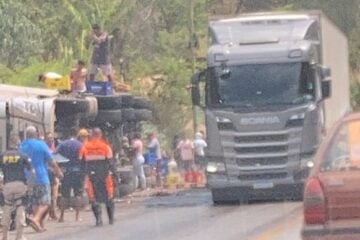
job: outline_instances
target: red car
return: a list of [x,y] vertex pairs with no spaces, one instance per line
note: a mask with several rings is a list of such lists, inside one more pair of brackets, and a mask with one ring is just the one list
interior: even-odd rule
[[329,133],[319,148],[314,160],[314,165],[309,178],[305,186],[304,195],[304,223],[302,231],[302,240],[330,240],[360,239],[360,113],[354,113],[346,116],[336,124]]

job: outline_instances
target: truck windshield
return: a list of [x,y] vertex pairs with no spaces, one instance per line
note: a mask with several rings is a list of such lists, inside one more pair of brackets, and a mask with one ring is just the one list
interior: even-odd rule
[[254,106],[294,104],[301,104],[313,100],[314,96],[314,83],[312,75],[309,70],[309,64],[303,63],[273,63],[271,64],[256,64],[233,66],[214,68],[210,70],[210,85],[213,85],[212,90],[214,94],[210,97],[213,104],[218,104],[230,106]]

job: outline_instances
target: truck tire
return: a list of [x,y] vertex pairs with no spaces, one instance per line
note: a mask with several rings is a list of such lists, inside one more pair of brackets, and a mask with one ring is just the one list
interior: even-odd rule
[[118,95],[121,97],[122,101],[122,108],[131,108],[133,104],[133,100],[134,96],[128,93],[119,93]]
[[152,112],[150,110],[144,109],[139,109],[135,110],[135,121],[150,121],[152,118]]
[[122,100],[121,96],[116,95],[112,95],[110,96],[96,96],[98,102],[98,106],[99,110],[107,110],[120,109],[122,106]]
[[152,105],[150,101],[145,97],[141,97],[137,96],[133,98],[133,108],[138,109],[152,109]]
[[122,121],[122,110],[99,110],[96,118],[95,121],[96,124],[103,124],[107,122],[110,123],[115,123],[113,124],[121,123]]
[[98,102],[96,98],[94,97],[88,96],[84,98],[88,101],[89,105],[89,108],[88,117],[93,118],[95,118],[97,116],[98,112]]
[[125,93],[119,93],[119,94],[107,96],[96,96],[96,97],[98,101],[98,106],[99,110],[114,110],[123,108],[127,108],[132,106],[133,97],[131,94]]
[[55,102],[55,112],[57,117],[65,116],[80,113],[88,113],[90,108],[90,104],[88,100],[84,99],[69,98],[65,99],[56,99]]
[[135,110],[131,108],[125,108],[127,109],[122,109],[122,117],[123,121],[131,121],[135,120]]

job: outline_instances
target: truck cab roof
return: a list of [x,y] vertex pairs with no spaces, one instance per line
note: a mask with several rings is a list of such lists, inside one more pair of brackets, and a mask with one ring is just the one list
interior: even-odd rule
[[313,16],[304,14],[290,14],[268,15],[261,15],[255,14],[253,15],[245,15],[241,17],[221,20],[210,22],[209,28],[212,39],[212,45],[209,50],[208,55],[208,62],[209,66],[222,64],[219,60],[219,55],[223,55],[228,64],[237,64],[248,63],[254,61],[258,63],[262,61],[264,62],[275,61],[283,62],[296,61],[308,61],[312,43],[321,41],[319,29],[319,22],[317,18]]

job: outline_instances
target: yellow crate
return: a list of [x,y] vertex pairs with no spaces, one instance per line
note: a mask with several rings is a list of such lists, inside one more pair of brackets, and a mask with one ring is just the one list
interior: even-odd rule
[[70,91],[71,89],[71,81],[69,76],[65,76],[61,78],[47,78],[44,80],[45,86],[46,88],[51,89],[62,90],[66,90]]

